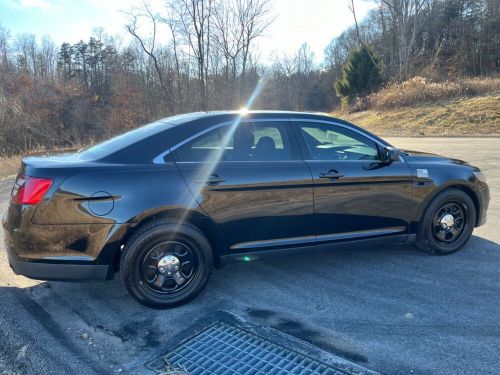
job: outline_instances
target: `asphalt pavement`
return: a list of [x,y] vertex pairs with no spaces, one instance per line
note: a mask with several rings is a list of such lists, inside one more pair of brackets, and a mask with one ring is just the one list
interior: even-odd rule
[[[148,373],[143,365],[163,353],[164,342],[206,316],[223,310],[255,325],[269,326],[315,345],[328,352],[372,370],[389,374],[500,374],[500,332],[500,162],[500,138],[395,138],[388,140],[398,147],[433,152],[466,160],[485,170],[492,193],[488,223],[475,231],[472,239],[462,251],[449,256],[431,256],[412,246],[377,247],[342,250],[232,265],[215,271],[205,291],[191,303],[175,309],[162,311],[146,308],[129,297],[118,277],[109,282],[91,283],[38,282],[14,275],[7,264],[0,233],[0,374],[83,374]],[[7,207],[11,181],[0,183],[0,216]]]

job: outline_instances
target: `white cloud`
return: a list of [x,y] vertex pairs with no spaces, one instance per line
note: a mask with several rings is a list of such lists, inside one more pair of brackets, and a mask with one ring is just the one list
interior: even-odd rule
[[57,8],[57,7],[52,1],[48,0],[17,0],[19,1],[13,0],[7,0],[7,5],[18,8],[32,8],[44,10],[53,10]]

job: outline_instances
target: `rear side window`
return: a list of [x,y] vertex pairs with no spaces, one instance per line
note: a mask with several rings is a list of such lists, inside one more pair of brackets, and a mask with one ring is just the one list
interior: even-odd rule
[[176,159],[180,162],[211,162],[220,160],[223,156],[223,150],[224,150],[222,137],[220,128],[203,134],[175,150]]
[[312,160],[380,160],[379,151],[375,142],[351,130],[331,124],[317,123],[303,123],[299,125],[300,132]]
[[226,161],[281,161],[292,160],[291,146],[288,137],[286,127],[288,123],[282,122],[270,122],[241,123],[237,127],[230,125],[224,126],[201,135],[193,140],[183,145],[176,150],[176,159],[180,162],[203,162]]

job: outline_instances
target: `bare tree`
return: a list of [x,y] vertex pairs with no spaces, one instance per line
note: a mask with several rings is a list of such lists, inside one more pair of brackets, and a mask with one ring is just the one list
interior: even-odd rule
[[32,34],[22,34],[18,35],[15,41],[15,45],[18,52],[18,62],[21,68],[28,72],[33,73],[31,74],[36,75],[37,69],[36,48],[37,50],[36,37]]
[[348,8],[351,12],[352,13],[355,24],[355,29],[358,42],[361,46],[363,43],[363,42],[360,35],[359,27],[357,18],[354,4],[354,0],[349,0]]
[[[358,42],[360,46],[366,46],[366,44],[363,40],[361,36],[360,29],[359,27],[355,9],[354,0],[349,0],[349,4],[348,7],[351,12],[352,13],[355,25],[355,29]],[[378,64],[376,60],[372,55],[370,49],[367,49],[370,58],[373,65],[378,66]]]
[[211,41],[211,28],[214,8],[214,4],[213,0],[171,0],[168,4],[173,11],[179,21],[178,28],[181,35],[194,55],[196,62],[199,85],[199,95],[202,109],[207,110],[207,86],[209,66],[209,61]]
[[235,3],[225,2],[221,2],[214,13],[214,37],[215,47],[221,51],[224,59],[224,78],[229,87],[227,95],[228,99],[233,102],[236,100],[236,85],[239,61],[243,47],[243,30],[240,26],[239,17]]
[[44,36],[41,41],[41,45],[39,54],[39,58],[40,74],[42,78],[49,77],[53,79],[55,74],[57,62],[57,49],[53,41],[48,36]]
[[257,38],[263,35],[270,25],[274,22],[275,18],[272,13],[272,9],[270,0],[237,0],[237,9],[240,26],[243,32],[242,57],[241,80],[243,82],[245,78],[246,70],[250,55],[252,42]]
[[281,106],[286,109],[297,110],[305,110],[305,98],[310,87],[310,78],[314,68],[314,54],[308,44],[304,43],[296,52],[290,55],[285,54],[281,56],[274,56],[274,60],[273,69],[276,82],[280,88],[280,92],[282,102]]
[[424,23],[421,16],[422,11],[429,0],[380,0],[382,4],[386,6],[390,12],[393,24],[398,33],[397,41],[398,45],[399,74],[400,78],[406,77],[409,62],[416,40],[417,35],[421,30],[422,26]]
[[[244,94],[245,86],[247,82],[246,76],[251,64],[252,49],[255,39],[263,35],[274,20],[271,4],[269,0],[234,0],[236,1],[220,2],[214,13],[214,26],[215,30],[214,35],[215,47],[221,50],[225,64],[224,71],[226,83],[229,83],[228,88],[230,101],[234,102],[241,101]],[[239,97],[238,99],[237,86],[239,83]]]
[[[182,65],[180,53],[179,38],[180,22],[171,6],[167,3],[166,12],[166,16],[162,17],[162,22],[167,25],[170,32],[173,54],[175,65],[175,81],[173,85],[175,92],[173,99],[175,107],[180,106],[184,102],[187,90],[187,85],[183,81],[181,65]],[[189,81],[189,71],[185,78]]]
[[9,46],[10,34],[9,30],[0,25],[0,52],[1,62],[2,66],[7,67],[8,61],[8,54]]
[[[134,9],[128,13],[131,19],[126,28],[131,35],[137,40],[142,49],[153,62],[158,78],[164,94],[166,104],[170,112],[174,112],[171,89],[167,83],[159,63],[155,48],[156,47],[157,29],[160,19],[159,15],[154,13],[150,5],[147,1],[143,1],[143,7]],[[146,38],[139,35],[138,24],[140,18],[145,18],[151,23],[152,31],[148,42]]]

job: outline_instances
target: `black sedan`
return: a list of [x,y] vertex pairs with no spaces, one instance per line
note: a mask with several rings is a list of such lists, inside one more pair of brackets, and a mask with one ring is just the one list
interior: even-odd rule
[[433,254],[449,254],[461,249],[471,236],[473,229],[485,223],[490,193],[483,172],[465,162],[431,154],[398,150],[382,139],[350,123],[324,115],[289,112],[203,112],[170,117],[134,130],[79,152],[55,155],[24,157],[12,194],[11,203],[3,222],[9,261],[15,273],[42,280],[109,280],[119,269],[127,291],[142,304],[158,308],[172,307],[189,301],[202,291],[213,268],[232,261],[245,261],[318,249],[379,244],[413,243]]

